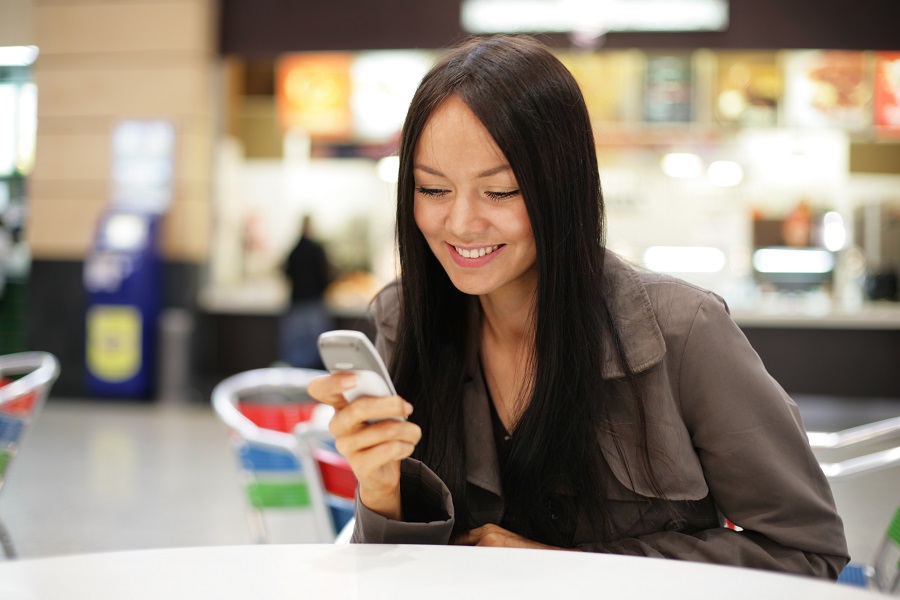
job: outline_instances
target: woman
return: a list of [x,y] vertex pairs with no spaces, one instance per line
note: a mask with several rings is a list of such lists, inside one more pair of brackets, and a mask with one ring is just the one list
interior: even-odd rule
[[[468,42],[448,53],[424,78],[412,102],[402,133],[397,220],[402,277],[376,298],[377,346],[390,368],[399,397],[358,399],[348,406],[340,392],[355,385],[352,374],[329,375],[310,383],[310,395],[337,408],[330,429],[359,479],[355,542],[446,543],[570,549],[686,559],[836,577],[848,559],[842,527],[828,486],[808,446],[796,406],[766,372],[719,297],[673,278],[636,271],[603,247],[603,207],[592,129],[580,90],[569,72],[541,44],[526,38],[498,37]],[[744,530],[722,527],[723,517]]]

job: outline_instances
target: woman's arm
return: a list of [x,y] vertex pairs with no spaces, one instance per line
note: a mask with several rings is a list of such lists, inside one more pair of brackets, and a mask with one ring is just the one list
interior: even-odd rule
[[736,531],[722,527],[691,534],[674,531],[663,531],[633,539],[620,540],[605,547],[587,547],[583,549],[710,562],[787,571],[835,578],[849,559],[841,520],[836,511],[831,490],[809,446],[797,406],[766,371],[760,359],[728,313],[723,301],[709,293],[699,305],[682,349],[667,349],[681,354],[677,391],[682,415],[699,458],[711,495],[721,513],[744,530]]
[[402,520],[388,518],[372,510],[357,498],[356,521],[351,542],[356,543],[374,543],[447,544],[451,537],[455,521],[453,505],[449,490],[439,478],[424,464],[414,459],[406,459],[401,463],[400,484],[402,503]]
[[[426,466],[419,461],[411,458],[406,458],[399,463],[399,484],[400,518],[391,518],[370,508],[361,496],[361,489],[357,491],[356,520],[352,543],[396,543],[445,544],[449,541],[454,525],[454,512],[451,496],[445,484]],[[391,365],[399,317],[399,281],[395,281],[384,288],[373,301],[371,317],[377,331],[375,346],[385,363]]]
[[332,406],[336,410],[328,427],[335,440],[335,447],[348,461],[358,481],[357,493],[359,500],[372,510],[388,518],[400,519],[402,515],[400,495],[400,461],[410,455],[421,437],[420,427],[404,419],[412,412],[412,406],[399,396],[372,397],[364,396],[347,403],[342,393],[357,386],[357,376],[351,373],[338,373],[319,377],[311,381],[307,391],[312,398]]

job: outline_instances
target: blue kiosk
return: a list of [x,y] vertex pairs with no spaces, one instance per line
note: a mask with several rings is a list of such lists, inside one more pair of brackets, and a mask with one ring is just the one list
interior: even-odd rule
[[163,301],[163,266],[159,243],[160,221],[171,200],[174,138],[174,127],[167,121],[124,121],[117,126],[113,136],[112,190],[110,206],[99,220],[92,249],[85,262],[83,279],[87,296],[85,349],[88,393],[94,396],[128,399],[152,399],[156,392],[157,332]]
[[155,376],[156,332],[162,301],[162,269],[157,238],[159,215],[113,210],[102,217],[93,248],[85,263],[84,282],[88,297],[86,317],[86,358],[89,392],[96,396],[131,398],[151,398],[154,392]]

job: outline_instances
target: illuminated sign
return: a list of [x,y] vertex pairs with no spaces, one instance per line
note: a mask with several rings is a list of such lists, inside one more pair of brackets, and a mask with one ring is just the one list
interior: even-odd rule
[[724,31],[728,25],[728,0],[464,0],[461,9],[461,22],[467,31],[480,34],[493,33],[580,32],[635,31]]
[[350,137],[352,131],[351,96],[351,75],[352,55],[345,53],[310,53],[306,54],[290,54],[279,60],[277,66],[277,104],[280,123],[284,131],[299,129],[307,133],[310,137],[341,140]]

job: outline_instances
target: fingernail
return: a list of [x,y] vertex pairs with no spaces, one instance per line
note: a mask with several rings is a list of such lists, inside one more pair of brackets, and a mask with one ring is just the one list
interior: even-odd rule
[[404,411],[406,416],[409,416],[413,411],[413,406],[408,402],[404,402]]
[[341,378],[341,386],[345,389],[349,389],[357,386],[357,377],[354,373],[354,375],[345,376]]

